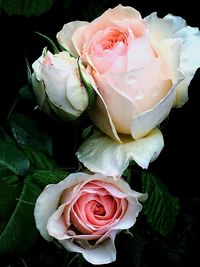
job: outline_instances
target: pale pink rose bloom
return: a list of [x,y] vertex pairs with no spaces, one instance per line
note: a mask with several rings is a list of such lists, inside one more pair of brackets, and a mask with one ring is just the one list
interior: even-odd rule
[[115,180],[111,177],[106,177],[101,174],[74,173],[70,175],[60,183],[48,185],[40,195],[36,202],[34,214],[37,227],[41,234],[46,240],[50,241],[54,238],[58,240],[66,249],[70,251],[82,253],[84,258],[92,264],[104,264],[112,262],[116,259],[116,251],[114,242],[116,234],[125,229],[132,227],[136,223],[136,218],[142,207],[138,200],[145,200],[148,195],[139,193],[131,189],[129,185],[123,179]]
[[[91,23],[87,22],[74,21],[64,25],[63,29],[57,34],[58,41],[66,48],[71,49],[76,56],[80,56],[86,64],[94,78],[97,85],[95,89],[98,96],[93,107],[90,111],[90,116],[96,126],[103,132],[119,143],[124,143],[122,134],[131,135],[133,140],[139,140],[149,134],[157,126],[164,120],[174,106],[179,107],[187,101],[188,97],[187,91],[191,80],[200,64],[200,33],[198,28],[188,27],[184,19],[172,15],[168,15],[161,19],[154,13],[143,19],[138,11],[131,7],[124,7],[119,4],[116,8],[109,9]],[[163,145],[159,134],[153,139],[157,141],[157,145],[151,150],[155,152],[151,157],[155,159],[154,154],[159,155]],[[79,150],[78,154],[79,158],[86,166],[92,165],[93,158],[85,160]],[[129,158],[135,160],[135,156],[129,150]],[[99,151],[100,144],[93,148],[93,150]],[[146,161],[145,167],[148,166],[149,161]],[[92,171],[97,171],[94,165]],[[123,168],[128,165],[127,161]],[[103,142],[101,138],[101,146]]]

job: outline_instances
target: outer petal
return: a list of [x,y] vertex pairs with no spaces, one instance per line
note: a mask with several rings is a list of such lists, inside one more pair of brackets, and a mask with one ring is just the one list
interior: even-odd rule
[[133,138],[137,139],[140,138],[146,134],[148,134],[151,129],[155,127],[164,120],[170,111],[174,104],[176,95],[176,85],[173,85],[172,89],[169,92],[158,104],[151,109],[135,117],[132,123],[131,129]]
[[152,42],[153,47],[156,47],[158,43],[164,39],[171,38],[172,38],[174,33],[186,26],[186,24],[185,20],[180,17],[171,15],[171,14],[168,15],[163,18],[158,18],[156,12],[154,12],[145,18],[145,20],[149,23],[149,27],[150,31],[149,33],[151,44]]
[[117,231],[113,231],[110,236],[110,237],[105,240],[100,244],[96,247],[92,248],[91,247],[87,248],[83,248],[68,240],[60,240],[59,242],[68,250],[73,252],[77,252],[82,253],[83,257],[89,262],[95,265],[107,264],[112,262],[116,260],[116,251],[114,243],[114,240],[117,233]]
[[36,76],[33,72],[32,77],[32,86],[35,97],[38,104],[39,108],[48,114],[50,114],[50,110],[47,99],[46,95],[45,88],[43,81],[39,81],[36,77]]
[[120,138],[117,133],[116,129],[114,125],[105,102],[103,98],[97,89],[95,85],[93,88],[94,88],[98,96],[96,98],[95,102],[89,111],[89,114],[92,120],[94,121],[95,125],[105,133],[115,140],[119,142],[120,142]]
[[86,90],[84,86],[81,85],[81,81],[79,75],[78,77],[77,68],[75,71],[70,73],[66,80],[66,95],[74,109],[78,110],[82,112],[87,108],[88,104],[88,95]]
[[152,161],[157,158],[161,151],[163,147],[164,143],[163,138],[161,133],[158,129],[154,129],[150,134],[138,140],[133,140],[130,136],[126,136],[126,141],[122,144],[117,142],[97,131],[82,144],[76,154],[79,160],[89,169],[94,172],[99,172],[109,176],[121,176],[123,172],[128,166],[130,160],[134,160],[139,165],[143,168],[147,168],[150,161]]
[[[187,36],[191,34],[190,33],[194,32],[194,28],[188,27],[185,30],[184,35],[182,30],[183,40],[183,46],[181,55],[180,60],[180,68],[183,73],[184,73],[185,77],[185,79],[179,84],[177,88],[176,105],[178,107],[182,106],[188,99],[188,87],[196,71],[200,66],[200,52],[199,54],[200,48],[200,34],[199,30],[195,35]],[[177,35],[181,33],[181,31],[176,33],[178,34]]]
[[64,25],[61,31],[57,33],[57,39],[61,46],[63,47],[72,53],[73,55],[78,56],[77,52],[72,41],[72,37],[73,33],[80,27],[89,24],[88,22],[80,21],[72,21],[74,22],[70,22]]
[[63,191],[63,190],[80,182],[83,182],[89,175],[83,173],[80,173],[76,174],[72,174],[70,175],[65,179],[59,183],[54,185],[54,184],[49,185],[46,187],[38,198],[36,202],[34,213],[36,224],[36,226],[40,232],[40,233],[46,240],[51,241],[52,239],[48,233],[47,228],[47,224],[48,220],[53,214],[56,211],[60,197]]
[[185,20],[180,17],[174,16],[169,14],[162,19],[157,17],[156,13],[153,13],[144,19],[150,24],[150,37],[153,47],[158,47],[157,46],[163,39],[174,38],[178,38],[182,39],[182,43],[183,43],[180,55],[180,63],[179,67],[180,71],[184,74],[185,78],[177,87],[176,106],[179,107],[183,105],[188,99],[188,87],[196,71],[200,66],[200,52],[199,54],[200,46],[200,34],[199,29],[187,26]]

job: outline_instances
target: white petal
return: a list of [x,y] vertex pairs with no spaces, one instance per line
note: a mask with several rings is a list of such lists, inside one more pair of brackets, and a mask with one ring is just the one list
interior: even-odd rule
[[47,226],[47,230],[50,236],[51,236],[57,239],[61,239],[66,238],[65,232],[66,234],[67,227],[63,220],[62,220],[61,216],[64,210],[65,206],[65,204],[64,204],[60,206],[59,207],[48,220]]
[[37,229],[39,230],[41,235],[48,241],[51,241],[52,239],[47,230],[47,223],[50,216],[54,213],[57,208],[60,196],[62,192],[62,189],[58,190],[57,191],[56,185],[48,185],[44,190],[38,198],[35,205],[34,214]]
[[177,87],[176,107],[182,106],[188,99],[188,87],[196,71],[200,66],[200,52],[199,54],[200,46],[200,33],[198,28],[194,28],[186,25],[185,20],[180,17],[174,16],[169,14],[162,19],[157,17],[156,13],[152,13],[152,14],[144,19],[150,24],[150,39],[153,46],[155,49],[159,45],[160,41],[168,39],[174,39],[178,38],[182,40],[183,45],[182,46],[180,55],[175,57],[180,57],[180,61],[179,70],[184,74],[185,78]]
[[78,56],[77,52],[72,41],[72,36],[75,31],[80,27],[85,25],[89,23],[88,22],[80,21],[72,21],[74,22],[70,22],[64,25],[61,31],[57,33],[57,36],[56,36],[59,43],[66,49],[71,52],[74,56]]
[[176,95],[176,85],[173,85],[172,89],[169,92],[158,104],[151,109],[135,117],[132,122],[132,134],[133,138],[137,139],[143,136],[144,136],[145,132],[147,135],[149,131],[161,123],[166,117],[170,111],[174,104]]
[[174,33],[186,26],[186,24],[185,20],[180,17],[171,15],[171,14],[168,15],[163,18],[158,18],[156,12],[154,12],[145,18],[145,19],[148,23],[150,27],[149,26],[150,32],[150,40],[154,48],[155,47],[156,47],[158,43],[164,39],[171,38],[172,38]]
[[165,72],[165,79],[171,79],[173,84],[177,83],[184,79],[184,75],[183,74],[180,70],[180,58],[182,46],[183,42],[181,38],[177,38],[175,39],[166,39],[160,42],[158,46],[157,47],[157,52],[163,63]]
[[84,86],[81,86],[81,82],[76,69],[75,71],[70,73],[66,80],[66,93],[67,97],[71,104],[75,109],[80,111],[82,112],[87,108],[88,104],[88,95]]
[[87,248],[83,248],[77,245],[71,241],[69,240],[60,240],[59,242],[68,250],[74,252],[82,253],[83,257],[89,262],[95,265],[107,264],[112,262],[116,260],[116,251],[114,243],[114,240],[117,232],[113,231],[110,236],[96,247],[92,248],[92,247]]
[[126,142],[122,143],[115,141],[109,137],[97,131],[82,144],[76,154],[79,160],[89,169],[94,172],[99,172],[105,175],[112,176],[121,176],[123,172],[128,166],[130,160],[133,160],[139,165],[143,168],[147,168],[150,161],[154,160],[160,153],[162,149],[164,144],[162,134],[158,129],[154,129],[146,136],[138,140],[133,140],[130,136]]
[[[189,37],[185,39],[183,39],[183,46],[180,59],[180,68],[186,78],[184,79],[182,83],[178,85],[177,90],[176,106],[179,107],[183,105],[188,99],[188,87],[196,71],[200,66],[200,52],[199,54],[200,48],[200,32],[197,34]],[[193,28],[189,27],[187,27],[187,33],[185,30],[185,36],[189,35],[189,31],[193,32]]]

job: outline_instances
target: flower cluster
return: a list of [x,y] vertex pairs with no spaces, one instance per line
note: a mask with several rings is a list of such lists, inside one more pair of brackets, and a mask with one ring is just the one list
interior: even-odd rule
[[45,48],[41,57],[33,63],[32,86],[39,108],[51,116],[58,116],[67,120],[73,120],[81,116],[86,111],[96,128],[92,135],[85,140],[76,153],[77,157],[91,173],[77,173],[69,175],[66,179],[57,184],[47,186],[36,202],[35,213],[36,224],[42,236],[47,240],[55,238],[68,250],[82,253],[85,259],[94,264],[110,263],[116,259],[114,240],[117,233],[134,225],[137,216],[141,208],[141,204],[137,201],[146,199],[146,195],[133,191],[121,176],[128,166],[130,161],[134,160],[141,168],[148,168],[149,163],[157,158],[164,145],[163,137],[158,125],[166,118],[173,107],[181,107],[188,99],[188,87],[197,69],[200,65],[200,54],[196,52],[200,46],[200,34],[199,29],[187,26],[184,19],[172,15],[168,15],[161,19],[155,12],[143,19],[138,11],[131,7],[118,6],[109,10],[91,22],[79,21],[70,22],[64,25],[61,31],[57,33],[57,40],[63,52],[55,51],[54,55]]

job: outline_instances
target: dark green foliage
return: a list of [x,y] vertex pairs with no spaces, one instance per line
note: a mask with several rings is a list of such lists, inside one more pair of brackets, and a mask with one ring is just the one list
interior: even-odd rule
[[27,172],[30,164],[28,159],[20,149],[18,148],[13,144],[3,140],[0,140],[0,166],[5,166],[15,174],[17,175],[21,175]]
[[38,16],[47,11],[50,9],[54,1],[55,0],[30,0],[32,1],[26,0],[22,0],[18,1],[14,0],[1,0],[0,4],[0,8],[3,8],[8,14],[13,15],[23,15],[28,17],[33,15]]
[[38,171],[34,172],[34,173],[31,177],[32,181],[36,184],[42,188],[43,188],[49,184],[52,184],[57,183],[64,179],[65,178],[69,175],[67,172],[63,171],[55,170],[51,170],[53,171]]
[[[10,201],[12,206],[16,202],[16,206],[11,215],[8,221],[0,235],[0,255],[21,254],[28,250],[35,241],[37,237],[37,231],[35,225],[33,213],[35,200],[36,200],[41,190],[27,178],[24,183],[23,188],[19,196],[19,189],[13,186],[11,193],[8,194],[5,202]],[[1,191],[7,189],[1,182]],[[4,214],[5,217],[9,215],[11,214]],[[7,213],[10,213],[9,209]],[[3,196],[1,192],[1,197]],[[11,201],[14,200],[14,202]]]
[[143,192],[148,192],[148,199],[144,205],[143,211],[146,216],[147,220],[151,225],[153,229],[159,232],[162,236],[167,236],[173,231],[176,221],[180,206],[179,205],[179,200],[171,195],[166,186],[159,180],[149,172],[143,172],[141,177],[142,181],[142,188]]
[[36,149],[40,151],[50,154],[48,155],[52,155],[52,145],[50,137],[40,129],[38,125],[34,119],[23,114],[16,114],[12,116],[11,117],[9,121],[9,125],[14,138],[21,145],[26,145],[31,146]]

